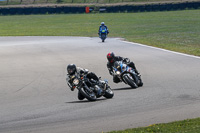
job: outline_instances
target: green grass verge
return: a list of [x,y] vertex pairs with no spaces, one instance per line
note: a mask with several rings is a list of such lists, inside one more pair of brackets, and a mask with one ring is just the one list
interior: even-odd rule
[[[128,3],[132,2],[136,3],[141,2],[171,2],[169,1],[174,2],[180,1],[179,2],[182,0],[2,0],[1,2],[0,0],[0,5],[14,5],[27,4],[25,5],[30,4],[98,4],[96,3],[101,4],[106,4],[123,3]],[[193,0],[187,0],[190,1],[195,1]]]
[[107,133],[200,133],[200,118],[195,118],[197,119],[191,119],[180,121],[173,122],[165,124],[156,124],[150,125],[147,127],[137,128],[124,130],[122,131],[112,131]]
[[109,37],[120,37],[124,38],[129,41],[134,42],[140,43],[153,46],[171,50],[194,55],[200,56],[200,10],[185,10],[183,11],[157,12],[126,13],[114,13],[80,14],[42,15],[27,15],[5,16],[0,16],[1,23],[0,24],[1,29],[0,32],[0,36],[84,36],[93,37],[97,36],[98,28],[100,22],[104,21],[108,27],[110,31]]

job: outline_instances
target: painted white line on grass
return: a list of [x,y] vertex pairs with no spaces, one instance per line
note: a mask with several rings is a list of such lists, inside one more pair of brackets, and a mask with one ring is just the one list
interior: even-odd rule
[[200,57],[198,56],[191,55],[177,52],[164,49],[155,47],[142,44],[131,42],[125,41],[121,41],[123,42],[131,44],[133,44],[141,46],[150,48],[160,50],[167,52],[168,52],[181,55],[190,57],[200,59]]

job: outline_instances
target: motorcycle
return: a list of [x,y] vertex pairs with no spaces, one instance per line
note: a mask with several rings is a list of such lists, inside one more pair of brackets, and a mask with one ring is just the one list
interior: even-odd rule
[[79,76],[75,75],[74,74],[71,78],[73,88],[75,89],[76,88],[78,89],[80,94],[81,94],[82,99],[78,99],[81,100],[83,100],[85,98],[89,100],[90,101],[94,101],[98,98],[102,96],[103,96],[108,99],[112,98],[114,95],[113,91],[112,90],[108,84],[108,81],[106,80],[102,81],[100,77],[98,82],[94,81],[91,80],[87,78],[87,75]]
[[128,66],[125,62],[129,62],[131,61],[127,58],[123,61],[117,61],[114,63],[113,70],[113,74],[117,76],[119,78],[121,82],[125,82],[124,83],[129,85],[133,88],[137,88],[138,87],[143,86],[143,81],[142,83],[141,75],[137,75],[134,69]]
[[103,42],[104,42],[107,36],[107,29],[103,26],[102,26],[99,33],[100,37],[102,41]]

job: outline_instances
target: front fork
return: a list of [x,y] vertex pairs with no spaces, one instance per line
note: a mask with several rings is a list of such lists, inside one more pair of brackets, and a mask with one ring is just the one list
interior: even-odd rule
[[[93,90],[88,87],[84,82],[81,87],[82,89],[82,87],[86,89],[88,92],[92,92]],[[91,88],[92,88],[92,87],[91,86]]]
[[133,80],[137,85],[138,83],[138,77],[136,75],[132,74],[127,73],[129,74],[124,74],[122,77],[123,81],[127,84],[123,77],[127,75],[127,76]]

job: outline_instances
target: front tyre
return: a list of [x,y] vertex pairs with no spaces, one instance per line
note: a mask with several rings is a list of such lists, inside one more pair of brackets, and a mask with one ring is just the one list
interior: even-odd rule
[[138,86],[141,87],[143,86],[143,83],[141,79],[139,79],[139,83]]
[[89,91],[83,87],[83,88],[80,89],[80,93],[87,99],[90,101],[96,101],[97,98],[96,97],[95,93],[93,91]]
[[125,77],[124,75],[124,79],[128,85],[129,85],[133,88],[137,88],[138,86],[127,74]]
[[105,94],[103,96],[108,99],[111,99],[114,95],[114,94],[110,87],[109,87],[105,90]]
[[80,92],[79,90],[78,93],[78,98],[79,100],[83,100],[85,98]]
[[101,35],[102,42],[104,42],[106,38],[106,35],[104,34]]

